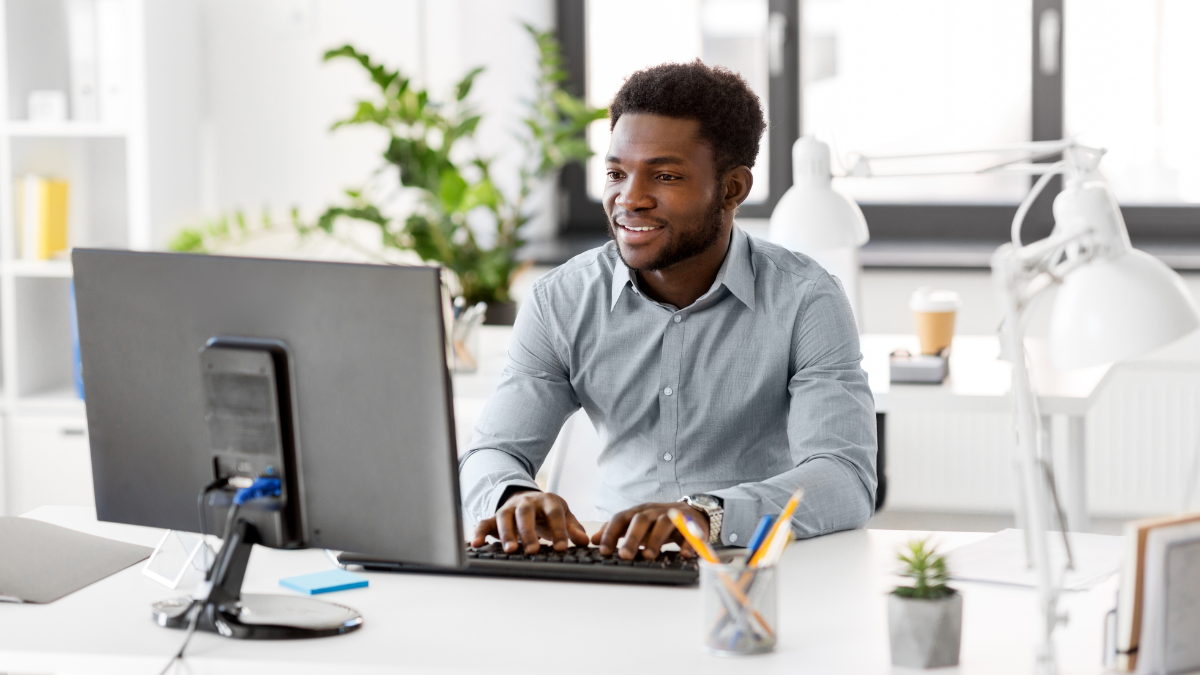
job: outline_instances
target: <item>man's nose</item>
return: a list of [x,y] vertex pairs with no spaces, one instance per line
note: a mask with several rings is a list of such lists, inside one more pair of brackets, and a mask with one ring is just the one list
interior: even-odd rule
[[631,175],[618,194],[616,204],[625,210],[633,211],[653,208],[656,204],[647,180],[636,175]]

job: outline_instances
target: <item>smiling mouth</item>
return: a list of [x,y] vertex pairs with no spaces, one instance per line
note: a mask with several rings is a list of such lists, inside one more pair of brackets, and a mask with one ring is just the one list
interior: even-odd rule
[[646,232],[661,228],[663,226],[634,226],[620,225],[619,226],[627,230],[635,232]]

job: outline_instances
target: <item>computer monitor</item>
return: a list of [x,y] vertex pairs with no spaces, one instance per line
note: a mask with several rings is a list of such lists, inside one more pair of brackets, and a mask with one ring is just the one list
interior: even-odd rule
[[[223,580],[227,610],[234,612],[247,599],[236,596],[246,561],[228,549],[235,543],[248,558],[250,542],[282,548],[315,547],[359,552],[430,565],[461,566],[464,560],[451,387],[445,354],[445,328],[439,270],[434,268],[107,250],[76,249],[72,254],[80,346],[97,510],[99,520],[186,531],[222,532],[233,492],[258,477],[277,486],[270,497],[242,507],[222,554],[233,578]],[[260,609],[271,606],[282,632],[225,622],[228,629],[244,637],[296,637],[277,595]],[[175,625],[184,606],[155,613],[161,623]],[[345,632],[358,624],[342,621],[339,629],[305,635]],[[197,499],[206,488],[204,516],[198,515]]]

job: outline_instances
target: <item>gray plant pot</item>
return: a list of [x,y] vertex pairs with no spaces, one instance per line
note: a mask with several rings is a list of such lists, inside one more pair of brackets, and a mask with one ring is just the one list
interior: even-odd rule
[[962,595],[956,592],[938,600],[913,599],[902,597],[893,593],[888,595],[889,622],[892,663],[898,666],[918,668],[932,668],[954,666],[959,663],[962,616]]

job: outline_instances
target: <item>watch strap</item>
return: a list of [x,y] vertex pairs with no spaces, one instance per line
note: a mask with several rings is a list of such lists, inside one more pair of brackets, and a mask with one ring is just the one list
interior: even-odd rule
[[[708,519],[709,526],[708,539],[707,543],[711,545],[715,545],[720,543],[720,536],[723,517],[723,507],[720,505],[709,505],[701,503],[695,498],[701,495],[692,495],[683,497],[683,501],[689,505],[705,513]],[[720,502],[720,499],[709,495],[703,495]]]

